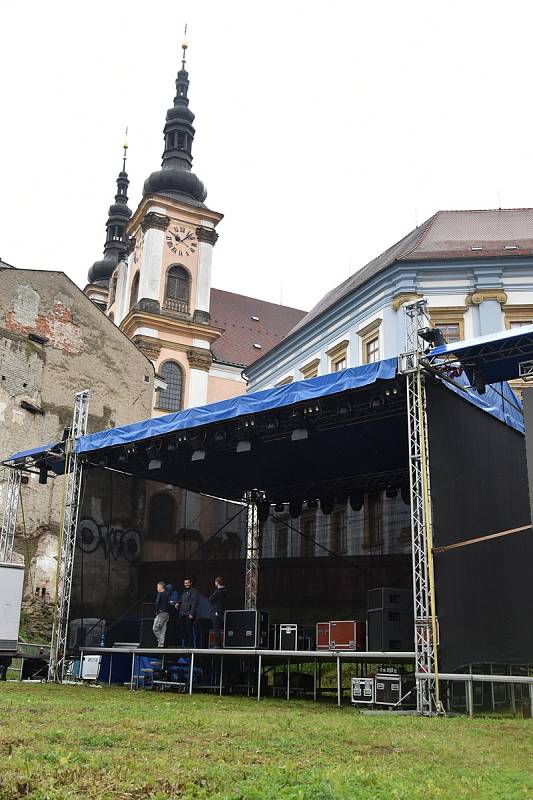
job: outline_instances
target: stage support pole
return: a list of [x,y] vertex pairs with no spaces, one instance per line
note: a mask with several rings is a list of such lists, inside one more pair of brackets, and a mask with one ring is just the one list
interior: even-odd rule
[[466,682],[466,695],[467,711],[469,716],[473,717],[474,710],[473,695],[473,683],[471,675]]
[[262,499],[261,493],[255,490],[246,493],[244,500],[247,506],[247,528],[246,551],[245,580],[245,609],[254,609],[257,607],[258,573],[260,553],[260,524],[258,519],[257,502]]
[[431,678],[417,677],[417,713],[428,715],[443,712],[439,689],[437,641],[437,627],[432,549],[432,523],[426,405],[426,398],[423,369],[420,360],[424,351],[425,343],[419,336],[420,330],[431,325],[427,311],[427,300],[420,301],[404,305],[406,333],[406,349],[399,357],[399,372],[406,376],[409,446],[410,492],[413,573],[414,633],[417,674],[435,675]]
[[287,697],[286,695],[287,702],[290,698],[290,660],[288,657],[287,662]]
[[337,703],[338,707],[341,707],[342,701],[342,688],[341,684],[342,680],[341,669],[340,657],[337,655]]
[[112,671],[113,659],[113,655],[111,652],[110,657],[109,673],[108,680],[108,687],[111,687]]
[[223,673],[224,655],[221,655],[220,660],[220,669],[219,690],[219,695],[222,696],[223,686]]
[[132,656],[132,665],[131,670],[130,687],[130,691],[133,691],[134,678],[135,666],[135,654],[133,651]]
[[258,702],[261,698],[261,680],[262,674],[261,676],[262,666],[262,656],[263,655],[259,654],[258,661],[258,672],[257,695]]
[[69,615],[75,550],[83,474],[83,468],[76,449],[78,439],[86,433],[90,395],[89,389],[76,393],[72,427],[66,443],[64,489],[62,506],[55,602],[48,677],[50,681],[62,682],[64,678],[66,662]]
[[315,656],[314,660],[313,679],[313,699],[316,703],[317,697],[317,660]]
[[189,684],[189,694],[192,695],[193,689],[193,682],[194,660],[194,652],[191,652],[190,657],[190,663]]
[[3,509],[2,524],[0,530],[0,561],[10,563],[12,559],[13,548],[20,493],[21,480],[22,474],[20,469],[8,468],[8,475],[7,484],[3,483]]

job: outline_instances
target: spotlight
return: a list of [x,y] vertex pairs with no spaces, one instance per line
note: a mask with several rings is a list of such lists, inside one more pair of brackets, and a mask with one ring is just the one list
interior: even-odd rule
[[289,503],[289,513],[292,519],[296,519],[300,516],[302,509],[303,504],[301,499],[292,499]]
[[398,393],[398,389],[395,385],[394,387],[385,389],[384,393],[386,398],[390,398],[396,396]]
[[227,435],[225,430],[224,429],[220,429],[215,432],[214,437],[214,442],[219,444],[224,443],[227,439]]
[[479,368],[475,368],[473,374],[473,379],[472,383],[478,394],[485,394],[486,390],[486,382],[482,372]]
[[360,511],[364,504],[364,493],[358,490],[355,490],[350,494],[349,499],[350,506],[353,511]]
[[299,441],[308,439],[308,432],[307,428],[297,428],[292,431],[291,436],[291,441]]
[[334,498],[325,496],[320,498],[320,509],[324,515],[328,515],[332,513],[334,505]]
[[176,439],[170,439],[167,444],[167,452],[174,452],[177,450],[178,446]]
[[236,448],[236,452],[238,453],[247,452],[251,451],[252,447],[250,440],[242,439],[237,442]]
[[378,395],[371,398],[369,405],[371,411],[378,411],[382,409],[384,405],[384,398],[382,395]]
[[180,433],[182,434],[178,434],[177,438],[177,442],[179,443],[183,443],[187,441],[187,435],[184,433]]
[[261,523],[265,523],[269,517],[270,511],[270,503],[266,500],[261,500],[257,502],[257,509],[258,521]]
[[397,489],[391,484],[387,484],[385,494],[388,499],[392,499],[396,498],[397,494]]
[[192,454],[191,458],[191,462],[202,461],[206,458],[206,453],[204,449],[195,449]]
[[107,456],[103,455],[101,455],[97,463],[99,467],[100,466],[103,467],[107,466],[108,462]]
[[351,409],[351,404],[348,402],[342,402],[337,408],[337,415],[340,417],[345,417],[351,413],[352,407]]
[[437,328],[426,327],[418,330],[418,336],[422,339],[435,347],[447,344],[443,334],[441,329]]
[[275,514],[276,513],[283,513],[284,511],[284,504],[282,503],[276,503],[274,507]]
[[117,458],[117,462],[121,464],[124,464],[127,460],[127,455],[124,449],[120,448],[118,452]]
[[243,427],[246,428],[254,427],[255,425],[255,421],[252,419],[245,419],[243,423]]
[[266,427],[267,431],[272,432],[278,430],[279,426],[279,422],[277,418],[271,418],[266,422]]
[[157,470],[161,469],[162,465],[162,462],[160,458],[151,458],[148,464],[148,470],[150,471]]
[[316,509],[318,506],[318,501],[316,500],[308,500],[307,503],[307,508],[310,509]]
[[38,480],[39,484],[47,485],[48,472],[45,464],[43,464],[39,466],[39,478]]

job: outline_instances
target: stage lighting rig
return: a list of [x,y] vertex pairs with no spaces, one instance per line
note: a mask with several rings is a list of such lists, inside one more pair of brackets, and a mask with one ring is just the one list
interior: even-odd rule
[[418,330],[418,336],[429,344],[433,347],[437,347],[446,344],[446,339],[445,341],[444,335],[441,329],[437,328],[430,327],[426,327]]
[[357,490],[351,492],[349,499],[349,504],[353,511],[360,511],[364,504],[364,492]]
[[292,519],[297,519],[300,515],[302,511],[303,504],[301,499],[293,499],[289,501],[289,513]]
[[284,508],[284,504],[282,503],[276,503],[274,506],[274,512],[277,513],[283,513],[285,509]]
[[385,494],[388,499],[393,499],[397,497],[397,488],[391,484],[388,484],[386,487]]

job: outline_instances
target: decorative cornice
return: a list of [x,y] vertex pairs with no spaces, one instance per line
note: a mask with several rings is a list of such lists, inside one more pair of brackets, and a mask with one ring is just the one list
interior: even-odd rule
[[362,339],[369,335],[379,330],[380,325],[381,327],[382,320],[381,318],[377,318],[362,328],[357,331],[357,333]]
[[335,345],[327,350],[326,351],[326,355],[331,358],[334,358],[347,350],[349,343],[349,339],[344,339]]
[[163,313],[155,314],[142,310],[134,305],[120,324],[120,329],[131,338],[138,327],[149,327],[158,330],[159,334],[169,333],[201,338],[213,342],[221,335],[223,329],[208,325],[197,324],[189,319],[183,319]]
[[149,229],[153,228],[165,231],[171,221],[169,217],[155,212],[148,212],[141,221],[141,227],[144,233]]
[[401,292],[393,297],[391,304],[392,310],[397,311],[406,303],[415,301],[423,298],[422,294],[415,292]]
[[208,372],[211,366],[213,359],[211,352],[201,348],[189,348],[186,352],[191,369],[199,369]]
[[304,377],[307,377],[308,373],[309,373],[317,369],[320,363],[320,358],[314,358],[314,359],[301,366],[299,370]]
[[155,362],[158,358],[161,350],[161,343],[152,337],[140,334],[132,336],[133,343],[151,360]]
[[493,288],[489,289],[480,289],[470,293],[466,296],[465,301],[466,305],[479,305],[487,300],[494,300],[503,305],[507,303],[508,297],[506,292],[500,288]]
[[203,226],[197,226],[196,231],[197,237],[200,242],[206,242],[214,246],[216,243],[219,237],[214,229]]

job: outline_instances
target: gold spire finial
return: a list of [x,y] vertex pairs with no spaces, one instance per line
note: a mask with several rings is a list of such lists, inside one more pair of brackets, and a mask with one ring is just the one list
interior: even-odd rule
[[187,38],[187,24],[185,24],[184,33],[184,39],[182,45],[182,69],[185,69],[186,57],[186,51],[188,47]]
[[127,170],[126,169],[126,163],[128,144],[127,138],[128,136],[128,126],[126,126],[125,133],[125,137],[123,147],[123,171]]

